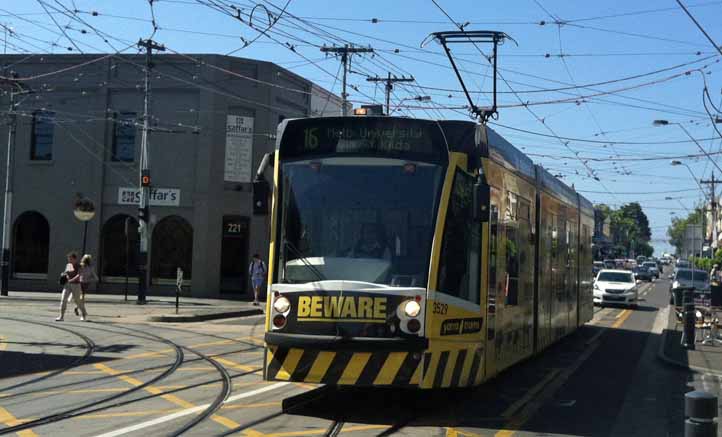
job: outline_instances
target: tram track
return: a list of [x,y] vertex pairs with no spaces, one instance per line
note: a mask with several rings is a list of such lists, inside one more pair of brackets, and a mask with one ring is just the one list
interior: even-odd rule
[[85,344],[85,351],[83,355],[78,357],[70,363],[63,367],[24,382],[0,388],[0,392],[4,392],[38,383],[44,381],[61,374],[77,366],[81,365],[91,357],[96,347],[94,341],[85,335],[75,330],[54,324],[35,321],[31,321],[8,317],[0,317],[0,320],[3,320],[15,322],[36,324],[66,332],[82,339]]
[[[102,405],[115,401],[146,388],[166,378],[175,372],[184,363],[184,354],[182,346],[162,337],[144,332],[144,336],[133,334],[126,334],[132,337],[142,338],[148,340],[152,338],[169,346],[175,350],[175,358],[174,362],[158,375],[139,385],[132,387],[125,391],[94,400],[69,409],[64,410],[11,426],[0,429],[0,435],[5,435],[57,422],[90,413],[115,408],[121,404],[116,403],[108,405]],[[43,322],[25,320],[26,323],[32,323],[45,326],[56,326],[47,324]],[[88,325],[89,329],[93,329],[93,325]],[[3,318],[7,320],[18,320],[16,319]],[[116,330],[111,332],[119,334]]]

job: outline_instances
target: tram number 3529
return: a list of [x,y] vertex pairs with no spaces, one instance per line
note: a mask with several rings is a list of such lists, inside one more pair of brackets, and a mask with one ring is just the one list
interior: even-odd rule
[[448,311],[448,304],[446,304],[438,302],[434,302],[433,305],[433,314],[435,314],[446,315]]

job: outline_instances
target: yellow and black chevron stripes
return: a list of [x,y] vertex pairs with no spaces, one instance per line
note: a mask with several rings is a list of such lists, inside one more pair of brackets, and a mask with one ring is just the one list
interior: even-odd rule
[[270,346],[268,350],[266,376],[266,380],[277,380],[338,385],[377,386],[415,386],[423,388],[435,388],[466,387],[480,384],[483,375],[483,370],[481,352],[480,348],[460,349],[426,353],[385,351],[365,352],[340,350],[336,351],[326,351]]
[[419,372],[422,353],[383,351],[370,352],[338,351],[324,351],[270,346],[268,350],[266,376],[266,380],[279,380],[339,385],[379,386],[386,385],[403,386],[418,385],[420,380]]

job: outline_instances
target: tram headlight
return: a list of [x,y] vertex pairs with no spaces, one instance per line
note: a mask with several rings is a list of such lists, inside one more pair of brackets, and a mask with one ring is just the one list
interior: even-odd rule
[[403,306],[404,313],[409,317],[414,317],[418,316],[421,310],[421,307],[419,303],[414,300],[409,300],[402,304]]
[[273,304],[274,310],[280,313],[284,313],[287,312],[290,308],[291,304],[288,298],[281,296],[276,299]]

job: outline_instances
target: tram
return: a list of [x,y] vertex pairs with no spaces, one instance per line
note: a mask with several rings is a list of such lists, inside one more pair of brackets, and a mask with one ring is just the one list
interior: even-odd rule
[[254,187],[254,200],[262,206],[264,192],[270,195],[270,243],[265,333],[264,380],[323,384],[427,389],[476,386],[520,361],[537,354],[590,320],[593,314],[592,283],[593,204],[539,166],[486,125],[463,121],[439,121],[383,116],[352,116],[286,119],[279,125],[276,152],[264,159],[264,165],[272,161],[273,182],[265,181],[262,167]]

